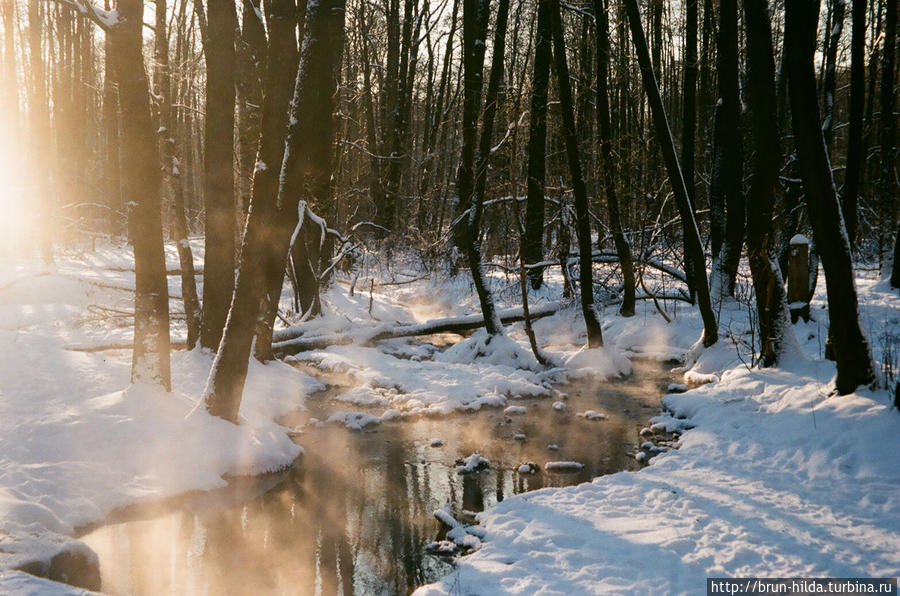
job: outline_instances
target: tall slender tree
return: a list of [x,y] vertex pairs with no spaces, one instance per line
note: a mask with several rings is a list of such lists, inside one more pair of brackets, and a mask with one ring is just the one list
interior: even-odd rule
[[641,21],[637,0],[623,0],[625,7],[633,43],[640,67],[644,89],[650,104],[657,141],[660,146],[669,179],[683,226],[687,227],[689,232],[684,250],[689,253],[696,266],[693,272],[698,304],[704,324],[703,345],[708,347],[716,343],[718,336],[717,322],[711,304],[704,257],[699,233],[691,206],[668,121],[651,62],[648,48]]
[[737,0],[722,0],[719,4],[719,27],[717,41],[717,64],[719,91],[719,101],[716,108],[713,179],[711,186],[710,206],[713,218],[721,218],[721,206],[726,208],[725,222],[715,221],[710,224],[724,233],[718,250],[714,241],[711,289],[714,297],[733,296],[744,236],[745,212],[742,184],[743,173],[740,128],[740,114],[741,110],[739,73]]
[[[271,0],[265,4],[268,27],[268,62],[261,127],[261,136],[254,174],[251,203],[242,246],[239,271],[233,298],[223,337],[209,378],[207,392],[228,403],[239,402],[243,390],[257,319],[269,300],[279,301],[280,293],[272,297],[266,297],[266,269],[259,265],[269,260],[282,262],[277,271],[279,282],[283,279],[283,253],[277,236],[276,203],[278,189],[279,165],[283,161],[289,102],[298,64],[298,51],[296,43],[296,8],[294,0]],[[270,349],[270,343],[264,347],[267,353]]]
[[559,96],[564,138],[569,171],[572,181],[576,215],[576,232],[579,251],[579,272],[580,300],[587,331],[587,343],[590,348],[603,346],[602,330],[593,294],[593,265],[587,193],[579,149],[572,94],[567,61],[560,7],[560,0],[539,0],[549,4],[550,20],[553,42],[554,63]]
[[[242,269],[248,286],[258,279],[253,271],[259,263],[253,245],[263,244],[263,266],[266,273],[278,271],[277,280],[281,283],[292,232],[299,221],[298,210],[317,200],[324,200],[330,187],[332,146],[334,134],[333,114],[335,105],[336,73],[341,61],[344,36],[345,0],[322,0],[307,4],[306,27],[291,105],[288,131],[284,147],[284,156],[279,177],[273,230],[263,226],[252,246],[245,234],[246,265]],[[268,304],[277,303],[280,295],[268,291],[270,279],[266,279],[254,290],[245,286],[247,293],[240,292],[241,306],[238,310],[238,294],[230,311],[226,335],[218,352],[205,389],[205,403],[209,413],[237,423],[250,346],[249,338],[253,318],[246,315],[253,310],[259,287],[265,289],[267,304],[260,312],[269,313]],[[270,70],[277,70],[276,61],[269,59]],[[232,338],[238,346],[229,346]],[[231,366],[240,368],[236,371],[229,370]]]
[[[237,23],[234,0],[208,0],[206,23],[203,44],[206,61],[206,94],[204,160],[205,236],[203,297],[200,336],[200,345],[206,349],[217,350],[223,332],[234,284],[235,226],[234,152],[235,98],[235,32]],[[202,4],[197,0],[198,12],[203,15]]]
[[841,394],[851,393],[860,385],[874,381],[874,370],[870,348],[859,321],[858,306],[848,239],[841,214],[832,176],[830,163],[822,134],[816,98],[816,83],[813,63],[819,10],[819,0],[795,0],[785,5],[785,46],[793,130],[799,167],[807,199],[807,206],[815,240],[825,272],[833,352],[837,366],[836,389]]
[[[878,208],[883,224],[878,231],[882,239],[889,240],[891,231],[898,221],[897,211],[899,202],[897,196],[897,155],[896,144],[897,128],[895,78],[896,43],[898,14],[898,0],[886,0],[885,9],[884,41],[882,55],[882,77],[880,91],[880,119],[881,175],[879,185],[879,195]],[[900,266],[897,257],[900,250],[900,240],[895,240],[893,266],[891,276],[892,287],[900,287]],[[879,249],[885,243],[879,240]]]
[[627,317],[635,314],[635,278],[631,247],[624,233],[621,217],[619,200],[616,188],[616,172],[619,166],[613,154],[613,143],[609,110],[609,93],[608,86],[610,51],[608,14],[603,0],[594,0],[594,12],[596,16],[597,80],[597,109],[598,129],[603,186],[606,197],[610,228],[619,260],[623,278],[623,301],[619,313]]
[[850,89],[847,157],[844,184],[841,195],[841,207],[851,247],[855,244],[858,225],[858,199],[863,163],[863,122],[865,91],[865,46],[866,24],[866,0],[852,0],[851,64],[850,69]]
[[[698,67],[698,0],[687,0],[686,5],[683,108],[682,147],[682,165],[689,198],[694,210],[696,202],[695,192],[696,188],[695,179],[695,145],[697,105],[696,107]],[[691,272],[694,266],[693,262],[685,255],[684,264],[689,292],[693,301],[695,294]]]
[[[481,135],[474,167],[474,184],[467,219],[467,255],[469,265],[484,317],[486,329],[490,335],[503,335],[503,328],[481,263],[480,228],[483,211],[484,197],[486,190],[487,172],[490,161],[494,122],[498,107],[498,96],[503,75],[506,32],[509,8],[509,0],[499,0],[495,27],[491,71],[485,98],[485,104]],[[464,31],[464,44],[477,44],[477,40],[466,37]],[[487,11],[488,5],[482,5],[479,9]]]
[[[543,260],[543,249],[546,152],[548,87],[550,76],[550,65],[552,58],[549,5],[539,1],[537,9],[537,17],[535,51],[533,71],[528,150],[526,194],[525,227],[522,246],[527,264],[534,264]],[[539,289],[543,283],[543,269],[534,267],[529,270],[529,279],[533,289]]]
[[783,280],[776,259],[772,220],[776,185],[781,162],[780,135],[777,126],[777,101],[775,93],[775,62],[767,0],[744,0],[744,18],[747,48],[747,88],[753,136],[754,157],[747,212],[747,250],[756,298],[760,344],[760,363],[764,366],[776,365],[786,349],[785,335],[792,332],[787,323],[788,313]]

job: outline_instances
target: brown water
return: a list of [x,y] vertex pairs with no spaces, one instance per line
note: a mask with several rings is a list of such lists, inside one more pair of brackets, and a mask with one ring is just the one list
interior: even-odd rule
[[[296,439],[307,450],[288,471],[259,478],[238,478],[225,490],[187,495],[165,503],[129,508],[82,537],[100,556],[103,591],[113,594],[236,594],[402,594],[451,572],[452,559],[426,553],[424,545],[444,537],[445,529],[433,516],[433,511],[448,503],[456,517],[464,520],[511,495],[548,486],[563,486],[584,482],[596,476],[639,467],[633,455],[642,441],[638,431],[659,411],[660,398],[669,378],[658,364],[637,363],[633,377],[613,383],[584,380],[559,388],[568,395],[566,411],[552,410],[553,399],[510,400],[510,405],[525,405],[527,414],[506,416],[500,408],[439,418],[385,423],[368,432],[352,431],[338,425],[312,426]],[[285,423],[291,427],[313,416],[322,419],[331,411],[348,407],[331,401],[334,389],[308,401],[310,411],[293,414]],[[454,462],[476,452],[490,460],[490,470],[470,475],[458,475]],[[543,471],[546,461],[573,460],[586,465],[579,473],[557,474]],[[574,414],[591,409],[608,414],[607,420],[590,421]],[[530,476],[515,471],[527,460],[537,463],[542,471]],[[430,447],[431,438],[441,438],[443,447]]]

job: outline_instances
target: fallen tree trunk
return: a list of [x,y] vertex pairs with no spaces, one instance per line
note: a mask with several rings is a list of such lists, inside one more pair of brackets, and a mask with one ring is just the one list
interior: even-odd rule
[[[370,344],[380,340],[451,332],[456,333],[472,330],[484,326],[484,317],[480,314],[466,316],[436,319],[422,324],[402,325],[387,328],[382,327],[353,332],[341,333],[309,337],[300,336],[298,328],[290,328],[276,332],[275,338],[279,340],[273,343],[273,352],[280,357],[306,351],[323,348],[333,345]],[[551,315],[569,305],[569,301],[557,301],[529,309],[529,317],[533,320]],[[524,320],[522,307],[498,312],[503,325]]]

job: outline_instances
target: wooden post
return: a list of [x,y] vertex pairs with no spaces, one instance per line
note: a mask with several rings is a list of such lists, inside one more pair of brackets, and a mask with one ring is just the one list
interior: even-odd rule
[[788,299],[792,324],[796,322],[801,316],[807,322],[810,316],[809,305],[809,276],[808,272],[809,250],[809,240],[800,233],[791,238],[788,265]]

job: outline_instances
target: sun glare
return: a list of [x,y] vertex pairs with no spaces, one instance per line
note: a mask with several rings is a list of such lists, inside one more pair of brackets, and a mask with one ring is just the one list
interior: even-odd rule
[[32,252],[37,244],[31,234],[35,227],[31,217],[32,207],[36,199],[30,201],[29,196],[32,178],[27,157],[26,145],[23,141],[24,137],[13,130],[5,123],[0,123],[0,258],[5,260]]

